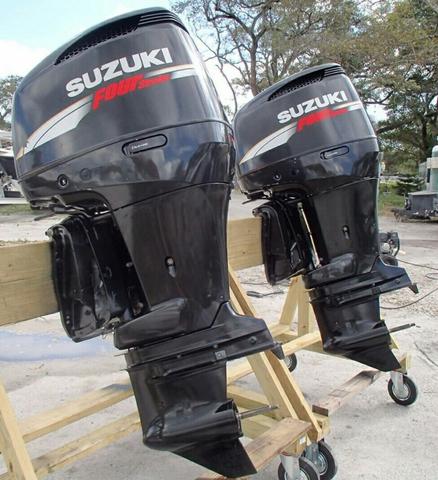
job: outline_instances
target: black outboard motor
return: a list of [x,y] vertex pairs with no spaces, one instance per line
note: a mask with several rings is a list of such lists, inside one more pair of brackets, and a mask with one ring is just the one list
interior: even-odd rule
[[399,364],[389,348],[390,335],[379,313],[379,294],[412,285],[404,269],[384,264],[379,255],[379,236],[376,211],[379,169],[379,148],[375,134],[355,89],[339,65],[328,64],[306,70],[272,86],[257,96],[238,112],[235,121],[238,175],[241,188],[251,199],[268,198],[268,202],[255,209],[255,215],[262,217],[265,271],[270,284],[301,273],[308,289],[326,351],[339,354],[385,371],[398,368]]
[[152,448],[169,450],[227,476],[238,477],[256,472],[238,439],[242,435],[239,413],[226,393],[226,361],[275,347],[264,321],[238,315],[230,308],[226,247],[226,221],[235,153],[231,130],[197,50],[177,16],[163,9],[147,9],[122,16],[92,28],[45,59],[22,81],[14,99],[13,131],[17,168],[23,190],[33,206],[47,205],[54,211],[72,214],[49,232],[53,240],[54,279],[64,327],[70,338],[79,342],[113,330],[116,348],[127,349],[126,358],[143,428],[145,443]]

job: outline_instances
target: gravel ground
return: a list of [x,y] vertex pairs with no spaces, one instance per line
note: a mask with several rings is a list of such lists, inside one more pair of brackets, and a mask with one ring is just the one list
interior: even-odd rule
[[[420,396],[415,406],[404,408],[396,405],[389,398],[384,380],[380,380],[333,415],[331,432],[327,440],[333,449],[339,464],[338,480],[376,479],[381,480],[410,480],[414,479],[437,480],[438,458],[436,454],[438,418],[438,328],[437,324],[438,296],[438,291],[415,304],[401,309],[382,311],[390,327],[414,321],[417,327],[397,334],[402,347],[413,354],[412,376],[419,386]],[[57,314],[0,329],[0,375],[10,393],[19,417],[23,418],[125,377],[123,359],[111,345],[111,339],[100,339],[87,347],[67,342]],[[200,473],[203,469],[170,454],[150,451],[143,447],[139,432],[65,469],[50,475],[51,479],[87,480],[91,477],[112,480],[128,479],[137,480],[188,480]],[[360,370],[360,364],[303,351],[298,354],[298,367],[294,374],[310,403],[322,397]],[[379,222],[382,230],[398,230],[402,244],[399,260],[438,268],[438,223],[397,223],[391,218],[385,217]],[[67,440],[80,436],[99,425],[129,413],[135,408],[133,400],[129,400],[29,445],[32,455],[39,455]],[[0,242],[43,240],[45,230],[59,219],[51,218],[35,223],[29,215],[0,216]],[[410,303],[438,286],[438,281],[426,277],[432,270],[406,264],[407,270],[420,289],[420,296],[405,290],[382,296],[382,306],[394,308]],[[252,299],[260,316],[270,323],[277,319],[287,288],[280,286],[281,293],[263,298]],[[238,273],[246,289],[261,292],[274,291],[266,283],[262,268],[253,268]],[[243,197],[234,193],[229,216],[233,218],[250,216],[253,206],[242,205]],[[265,470],[252,478],[259,480],[277,479],[276,462]],[[255,380],[250,376],[241,383],[257,389]]]

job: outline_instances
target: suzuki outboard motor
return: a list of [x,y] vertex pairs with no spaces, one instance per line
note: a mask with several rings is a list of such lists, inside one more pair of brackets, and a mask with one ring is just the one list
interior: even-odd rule
[[76,342],[113,330],[115,346],[126,351],[126,359],[142,423],[145,444],[154,449],[169,450],[227,476],[236,478],[256,471],[238,439],[242,434],[237,406],[226,395],[226,361],[275,347],[264,321],[238,315],[230,308],[226,247],[226,220],[235,155],[232,132],[197,50],[177,15],[162,9],[149,9],[122,16],[94,27],[46,58],[22,81],[14,98],[13,131],[17,170],[26,197],[34,206],[47,205],[54,211],[71,214],[61,223],[51,228],[55,285],[65,331]]
[[238,177],[242,189],[252,199],[268,198],[268,202],[255,209],[254,213],[262,218],[264,263],[268,280],[271,284],[301,273],[311,300],[326,351],[340,354],[384,371],[398,368],[399,364],[389,348],[390,340],[389,332],[379,315],[379,294],[408,286],[413,287],[404,269],[386,265],[379,257],[379,235],[376,212],[379,169],[379,149],[376,137],[362,104],[352,84],[338,64],[328,64],[309,69],[275,84],[257,96],[239,111],[235,119]]

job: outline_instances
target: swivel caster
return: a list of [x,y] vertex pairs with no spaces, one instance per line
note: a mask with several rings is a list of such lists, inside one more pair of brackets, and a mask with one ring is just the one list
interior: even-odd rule
[[285,357],[285,360],[287,367],[288,368],[290,372],[292,372],[296,369],[297,365],[297,357],[295,353]]
[[408,406],[413,404],[417,400],[418,394],[418,389],[416,385],[413,380],[406,375],[399,372],[391,372],[391,378],[388,383],[388,391],[390,396],[394,402],[400,405],[404,406]]
[[278,469],[278,480],[320,480],[320,476],[318,471],[314,464],[304,457],[300,457],[298,461],[299,461],[299,471],[298,475],[294,478],[290,478],[290,477],[286,472],[284,467],[281,462]]
[[325,441],[321,440],[318,444],[313,444],[309,447],[303,452],[303,456],[314,464],[318,470],[321,480],[330,480],[334,478],[337,472],[338,467],[335,458],[331,449]]

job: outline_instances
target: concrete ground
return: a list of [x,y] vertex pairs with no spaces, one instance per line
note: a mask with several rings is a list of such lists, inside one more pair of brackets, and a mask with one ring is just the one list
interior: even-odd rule
[[[417,304],[402,309],[382,311],[390,327],[415,321],[416,327],[396,335],[404,349],[413,352],[413,363],[410,375],[417,383],[420,393],[417,403],[407,408],[396,405],[389,397],[386,386],[387,379],[382,379],[354,399],[332,417],[332,430],[326,440],[333,449],[339,465],[337,480],[377,479],[382,480],[434,480],[438,478],[438,376],[438,291]],[[125,377],[123,357],[117,356],[109,338],[76,344],[66,338],[56,314],[0,329],[0,376],[5,384],[20,418],[42,411]],[[54,480],[64,479],[81,480],[92,478],[110,480],[191,480],[204,470],[174,455],[151,451],[142,446],[140,431],[109,447],[50,476]],[[298,353],[298,366],[294,374],[310,403],[322,397],[362,368],[359,364],[302,351]],[[401,260],[438,268],[438,223],[396,223],[392,218],[384,217],[379,224],[382,230],[399,230],[402,244]],[[95,427],[136,409],[132,398],[120,404],[29,445],[33,456],[40,455],[66,441],[82,435]],[[57,220],[52,218],[35,223],[29,215],[2,216],[0,206],[0,241],[44,239],[44,231]],[[275,322],[285,294],[285,288],[280,287],[283,293],[253,300],[259,314],[269,322]],[[262,292],[273,291],[265,282],[262,268],[244,271],[240,276],[247,289]],[[426,278],[428,270],[405,264],[406,268],[421,290],[419,297],[438,286],[438,281]],[[382,306],[393,308],[413,301],[416,296],[409,291],[404,290],[382,297]],[[234,193],[229,216],[234,218],[250,216],[253,205],[242,205],[243,197]],[[275,460],[270,467],[252,478],[259,480],[273,480],[277,478]],[[249,378],[243,383],[256,387],[255,379]]]

